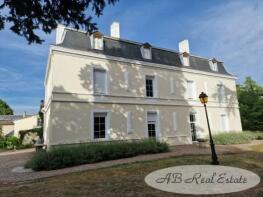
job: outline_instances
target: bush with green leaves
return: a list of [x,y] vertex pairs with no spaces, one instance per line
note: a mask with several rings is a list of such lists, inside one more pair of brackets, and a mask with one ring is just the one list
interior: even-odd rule
[[166,143],[160,142],[153,140],[141,140],[139,141],[126,142],[128,141],[119,142],[97,143],[79,145],[75,146],[69,146],[54,148],[49,151],[45,152],[38,152],[26,163],[25,168],[31,168],[35,170],[51,170],[63,168],[83,164],[92,163],[109,160],[131,157],[143,154],[149,154],[165,152],[169,151],[169,147]]
[[20,139],[14,136],[9,136],[11,137],[2,137],[0,140],[0,148],[5,149],[13,149],[18,147],[22,144],[21,143]]
[[249,143],[253,140],[262,140],[263,138],[263,132],[257,131],[258,132],[252,131],[254,132],[249,131],[245,131],[243,132],[235,132],[221,133],[214,135],[213,134],[214,143],[216,144],[220,144],[224,145],[229,144],[244,144]]

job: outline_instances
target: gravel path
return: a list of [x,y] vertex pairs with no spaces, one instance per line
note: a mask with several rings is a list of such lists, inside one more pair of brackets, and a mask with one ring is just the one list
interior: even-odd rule
[[[2,152],[0,155],[0,185],[13,184],[20,182],[28,181],[46,177],[48,177],[60,175],[87,170],[100,168],[112,166],[121,164],[125,164],[140,161],[146,161],[184,155],[203,155],[210,154],[210,148],[201,148],[197,145],[180,145],[171,147],[171,151],[167,153],[155,154],[146,155],[142,155],[130,158],[121,159],[109,161],[101,162],[93,164],[86,164],[68,168],[56,170],[49,171],[29,172],[20,173],[18,172],[12,172],[13,169],[24,165],[27,160],[33,155],[34,149],[25,150],[12,152]],[[233,153],[237,152],[244,151],[244,149],[248,150],[250,145],[259,144],[263,144],[263,141],[256,141],[251,144],[245,145],[233,145],[217,146],[217,154]]]

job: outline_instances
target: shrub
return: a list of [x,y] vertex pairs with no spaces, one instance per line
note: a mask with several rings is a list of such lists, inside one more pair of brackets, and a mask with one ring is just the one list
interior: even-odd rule
[[25,168],[31,168],[35,170],[50,170],[68,167],[71,166],[96,162],[131,157],[142,154],[146,154],[166,152],[169,150],[168,144],[159,142],[152,140],[141,140],[143,141],[123,142],[117,142],[99,143],[80,145],[68,147],[62,147],[54,148],[49,151],[45,152],[38,152],[26,163]]
[[11,137],[4,137],[0,139],[0,148],[5,149],[14,149],[14,147],[17,147],[21,145],[21,143],[20,139],[14,136],[9,136]]
[[242,132],[236,132],[222,133],[214,135],[213,137],[215,144],[224,144],[222,145],[231,144],[245,144],[250,142],[253,140],[258,140],[263,139],[263,132],[257,132],[246,131]]

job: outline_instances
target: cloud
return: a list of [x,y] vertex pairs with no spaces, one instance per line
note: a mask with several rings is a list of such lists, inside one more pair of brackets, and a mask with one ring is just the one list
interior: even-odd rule
[[199,42],[207,46],[205,50],[200,49],[201,53],[214,57],[218,57],[219,59],[224,61],[229,71],[237,75],[242,81],[245,76],[250,75],[263,85],[263,78],[261,73],[263,65],[261,60],[263,56],[263,41],[262,37],[263,33],[263,1],[227,1],[223,4],[217,5],[207,10],[200,16],[198,20],[191,20],[192,28],[192,35],[194,39],[199,39]]

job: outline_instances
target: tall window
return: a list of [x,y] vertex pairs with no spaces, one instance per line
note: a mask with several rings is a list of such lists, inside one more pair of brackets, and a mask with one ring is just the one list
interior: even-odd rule
[[224,100],[225,95],[224,86],[223,84],[219,84],[217,85],[218,89],[218,99],[219,103],[222,103]]
[[107,113],[94,113],[94,139],[106,138],[106,119]]
[[197,123],[196,114],[195,112],[191,112],[190,115],[190,125],[192,137],[192,141],[196,141],[197,139],[197,132],[196,125]]
[[157,113],[155,112],[148,112],[147,115],[147,122],[148,132],[148,136],[151,138],[155,138],[156,136],[157,120]]
[[149,97],[154,97],[154,88],[155,90],[154,85],[155,87],[154,81],[154,77],[152,76],[146,76],[146,82],[145,80],[146,88],[146,96]]
[[194,81],[187,81],[187,98],[190,99],[194,99],[195,97],[195,86]]
[[94,89],[94,93],[101,94],[106,94],[106,71],[104,70],[94,69],[93,78]]

